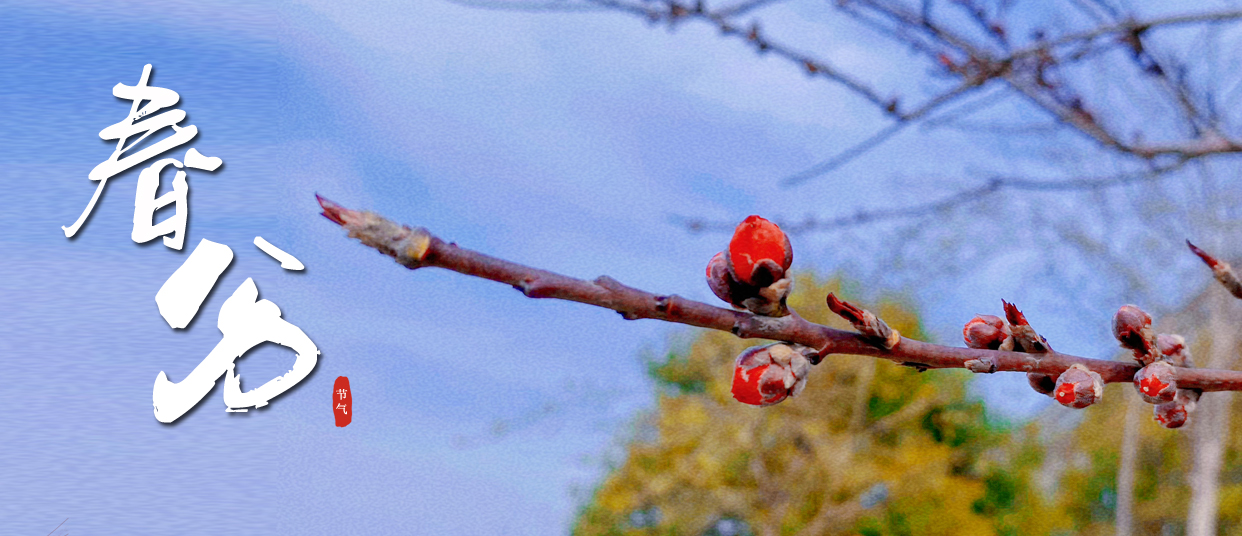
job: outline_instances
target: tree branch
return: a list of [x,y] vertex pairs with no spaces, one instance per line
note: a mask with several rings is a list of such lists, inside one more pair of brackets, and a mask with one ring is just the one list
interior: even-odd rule
[[[868,224],[883,221],[930,215],[971,203],[981,201],[1003,190],[1034,191],[1066,191],[1113,187],[1148,180],[1156,180],[1184,166],[1188,160],[1181,159],[1174,162],[1143,171],[1096,177],[1080,177],[1057,180],[1050,180],[1019,177],[994,177],[981,185],[960,190],[938,199],[905,207],[857,211],[853,214],[824,219],[812,216],[798,221],[775,221],[781,228],[790,234],[825,231]],[[702,219],[677,217],[676,221],[692,232],[732,232],[736,224]]]
[[[1053,352],[1041,354],[949,347],[903,338],[890,350],[874,346],[862,335],[811,323],[795,313],[782,317],[770,317],[717,307],[673,295],[656,294],[626,286],[607,276],[586,281],[504,260],[447,243],[420,227],[412,228],[398,224],[374,213],[351,210],[317,196],[325,217],[344,227],[351,237],[395,259],[398,263],[411,269],[437,267],[510,285],[528,297],[562,299],[615,310],[628,320],[649,318],[730,332],[741,338],[761,338],[799,344],[816,349],[815,363],[830,354],[849,354],[871,356],[918,368],[965,368],[975,371],[1035,372],[1056,376],[1078,363],[1101,375],[1105,382],[1131,382],[1139,367],[1136,363],[1094,359]],[[1209,391],[1242,391],[1242,371],[1177,368],[1175,379],[1179,388]]]

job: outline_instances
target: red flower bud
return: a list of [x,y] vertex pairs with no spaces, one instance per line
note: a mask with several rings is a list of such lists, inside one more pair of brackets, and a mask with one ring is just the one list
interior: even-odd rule
[[1114,316],[1113,325],[1114,335],[1123,347],[1132,350],[1137,361],[1142,365],[1146,365],[1155,360],[1156,344],[1156,337],[1151,328],[1151,316],[1134,305],[1125,305],[1120,308]]
[[1169,357],[1182,352],[1185,348],[1185,341],[1182,336],[1174,334],[1159,334],[1157,337],[1157,347],[1161,355]]
[[1054,394],[1054,398],[1063,405],[1077,409],[1085,408],[1099,401],[1102,396],[1103,388],[1103,382],[1101,376],[1080,364],[1074,364],[1057,378]]
[[1136,373],[1133,380],[1135,387],[1144,401],[1153,404],[1159,404],[1172,401],[1177,391],[1175,377],[1176,372],[1173,366],[1165,361],[1157,361],[1142,368]]
[[1190,413],[1194,411],[1201,393],[1197,391],[1180,388],[1172,401],[1156,405],[1153,411],[1155,420],[1161,425],[1171,429],[1181,427],[1188,422]]
[[1010,330],[1004,319],[991,315],[977,315],[964,326],[963,333],[964,341],[968,347],[976,349],[989,349],[994,350],[1001,349],[1002,344],[1010,337]]
[[1157,337],[1157,348],[1163,359],[1176,366],[1189,367],[1193,367],[1194,365],[1189,351],[1186,347],[1184,338],[1180,335],[1172,334],[1159,334]]
[[1164,427],[1172,429],[1180,428],[1188,421],[1189,413],[1187,407],[1175,400],[1159,404],[1155,406],[1153,411],[1155,420]]
[[752,405],[766,406],[779,403],[789,396],[797,395],[805,385],[805,380],[810,368],[810,363],[798,349],[782,343],[776,343],[765,346],[748,348],[736,359],[732,389],[732,396],[740,402]]
[[733,275],[741,282],[760,287],[765,287],[784,277],[792,263],[792,249],[787,236],[776,224],[756,215],[751,215],[738,225],[728,248],[728,261]]

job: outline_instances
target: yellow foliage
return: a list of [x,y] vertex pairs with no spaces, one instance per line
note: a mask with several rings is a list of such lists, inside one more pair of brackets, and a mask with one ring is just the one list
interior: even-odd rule
[[[710,534],[722,519],[742,521],[752,534],[763,536],[814,534],[922,535],[1035,534],[1052,530],[1038,495],[1029,491],[1027,475],[1012,475],[1004,468],[985,461],[985,454],[1004,446],[1006,431],[987,421],[981,402],[966,397],[967,372],[951,371],[922,372],[870,357],[833,355],[814,368],[802,395],[762,409],[735,402],[730,395],[734,358],[746,348],[760,343],[717,332],[705,332],[687,349],[649,367],[662,390],[653,413],[641,419],[623,463],[605,478],[579,516],[574,533],[582,535]],[[848,324],[828,312],[823,300],[829,291],[842,295],[840,280],[821,282],[799,277],[789,303],[809,320],[848,330]],[[907,337],[924,338],[918,316],[909,306],[893,298],[871,308]]]

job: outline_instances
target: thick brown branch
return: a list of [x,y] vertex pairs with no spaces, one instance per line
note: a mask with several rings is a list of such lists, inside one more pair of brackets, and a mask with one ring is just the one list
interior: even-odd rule
[[[965,368],[976,371],[1017,371],[1058,375],[1074,364],[1081,364],[1101,375],[1105,382],[1131,382],[1139,366],[1133,363],[1093,359],[1057,353],[1037,354],[949,347],[903,338],[889,350],[872,345],[862,334],[848,332],[809,322],[796,314],[775,318],[722,308],[672,295],[660,295],[626,286],[607,276],[588,281],[522,265],[463,248],[435,237],[425,229],[400,225],[374,213],[351,210],[317,196],[327,218],[345,228],[351,236],[395,259],[407,268],[438,267],[507,284],[534,298],[556,298],[612,309],[627,319],[649,318],[730,332],[742,338],[762,338],[799,344],[819,349],[820,357],[832,354],[850,354],[871,356],[922,368]],[[1242,372],[1235,371],[1177,368],[1176,382],[1179,387],[1211,391],[1242,390]]]

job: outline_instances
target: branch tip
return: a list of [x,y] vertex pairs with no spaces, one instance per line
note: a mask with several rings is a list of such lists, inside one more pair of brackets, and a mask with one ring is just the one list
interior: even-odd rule
[[1002,300],[1003,307],[1009,324],[1016,326],[1029,325],[1023,313],[1012,303]]
[[317,201],[323,209],[321,215],[339,225],[345,226],[344,214],[351,211],[336,203],[323,197],[316,193],[315,197]]
[[1196,246],[1187,239],[1186,243],[1191,251],[1193,253],[1202,259],[1209,267],[1214,269],[1219,265],[1219,261],[1214,257]]

